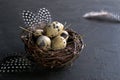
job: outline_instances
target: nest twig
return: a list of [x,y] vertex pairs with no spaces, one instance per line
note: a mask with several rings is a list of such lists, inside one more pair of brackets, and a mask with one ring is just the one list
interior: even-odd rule
[[[22,41],[24,42],[26,53],[39,65],[46,68],[58,68],[66,66],[70,64],[78,57],[80,52],[83,48],[84,46],[83,41],[81,36],[71,29],[68,29],[67,27],[66,31],[68,31],[69,35],[68,42],[67,40],[67,45],[65,49],[57,50],[45,50],[41,49],[36,45],[34,41],[33,36],[31,33],[24,31],[22,32],[21,37]],[[30,28],[26,28],[31,31],[34,29]]]

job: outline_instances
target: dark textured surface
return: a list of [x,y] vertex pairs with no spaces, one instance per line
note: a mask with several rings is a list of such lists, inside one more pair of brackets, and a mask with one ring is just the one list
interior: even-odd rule
[[51,80],[120,80],[120,29],[120,24],[115,23],[103,22],[89,21],[82,18],[82,15],[87,12],[90,11],[94,10],[98,10],[98,11],[102,9],[118,13],[120,10],[120,1],[118,0],[0,0],[0,47],[1,45],[0,51],[1,55],[10,52],[24,52],[24,47],[19,37],[19,35],[21,31],[18,27],[23,25],[23,22],[21,18],[22,18],[20,13],[21,13],[23,9],[32,10],[30,11],[37,12],[39,8],[44,7],[46,7],[51,13],[53,20],[57,20],[64,23],[66,21],[72,24],[71,28],[72,28],[78,32],[83,35],[84,41],[86,45],[86,46],[79,58],[75,62],[71,68],[61,70],[53,71],[42,70],[41,69],[39,73],[31,73],[25,74],[27,73],[19,74],[0,74],[0,80]]

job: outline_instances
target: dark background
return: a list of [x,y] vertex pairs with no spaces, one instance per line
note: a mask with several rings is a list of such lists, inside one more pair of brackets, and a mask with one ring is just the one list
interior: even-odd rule
[[55,20],[59,21],[63,23],[66,21],[68,24],[72,24],[70,28],[74,29],[76,31],[82,35],[83,35],[84,42],[86,46],[80,56],[75,62],[72,67],[66,69],[54,71],[42,71],[39,73],[23,73],[23,75],[11,74],[0,74],[0,80],[52,80],[120,80],[120,24],[118,23],[101,22],[95,21],[90,21],[83,18],[82,17],[84,13],[91,11],[100,11],[101,9],[120,14],[119,13],[120,11],[120,0],[0,0],[0,52],[1,56],[4,54],[8,53],[17,52],[24,52],[24,47],[22,41],[21,41],[19,36],[20,36],[21,31],[18,26],[23,26],[24,24],[22,20],[21,14],[22,10],[29,10],[35,12],[37,12],[39,9],[44,7],[48,9],[51,13],[53,20]]

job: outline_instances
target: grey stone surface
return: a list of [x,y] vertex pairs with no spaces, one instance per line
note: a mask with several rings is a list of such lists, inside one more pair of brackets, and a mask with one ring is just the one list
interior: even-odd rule
[[19,75],[15,74],[1,74],[0,76],[0,80],[120,80],[120,24],[114,23],[104,22],[94,21],[90,21],[83,18],[82,17],[83,14],[90,11],[99,11],[102,9],[117,13],[119,14],[120,10],[120,1],[118,0],[0,0],[0,51],[1,55],[10,52],[24,52],[24,47],[22,42],[20,39],[19,35],[21,31],[18,26],[23,26],[24,24],[22,20],[21,14],[22,10],[29,10],[35,12],[37,12],[39,8],[43,8],[44,7],[48,9],[51,13],[53,20],[57,20],[63,23],[66,21],[68,24],[72,24],[70,28],[72,28],[83,36],[84,41],[86,45],[85,49],[83,51],[80,56],[75,62],[71,68],[63,69],[65,70],[49,71],[40,71],[40,73],[27,73],[29,74],[23,73]]

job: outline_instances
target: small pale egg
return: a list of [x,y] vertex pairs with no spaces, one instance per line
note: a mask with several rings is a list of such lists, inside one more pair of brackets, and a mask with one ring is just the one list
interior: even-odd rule
[[37,37],[42,35],[43,34],[43,30],[41,29],[36,29],[34,32],[34,36]]
[[67,40],[69,37],[69,33],[67,31],[63,30],[60,35],[61,36],[65,39]]
[[45,36],[41,35],[43,36],[38,37],[37,42],[36,42],[39,47],[45,49],[47,49],[51,47],[51,41],[49,37]]
[[50,37],[51,38],[57,36],[61,33],[64,28],[64,25],[61,23],[57,21],[55,21],[53,22],[44,28],[44,29],[46,36]]
[[52,41],[52,45],[51,43],[52,46],[52,49],[55,50],[64,49],[65,48],[67,44],[66,40],[62,37],[60,36],[55,37]]

